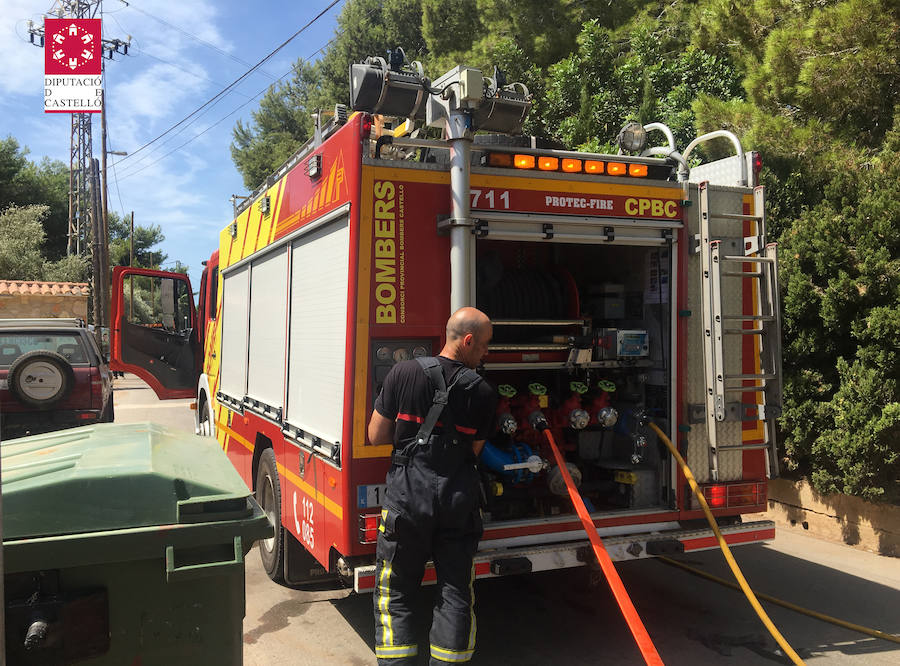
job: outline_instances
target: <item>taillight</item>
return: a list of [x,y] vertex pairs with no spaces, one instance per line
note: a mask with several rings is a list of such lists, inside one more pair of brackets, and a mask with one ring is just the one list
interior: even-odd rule
[[625,175],[627,171],[627,166],[623,163],[614,162],[610,162],[606,164],[606,171],[608,175],[616,176],[617,175]]
[[564,158],[562,161],[562,171],[569,173],[577,173],[581,171],[582,167],[582,161],[578,159],[568,158]]
[[744,484],[730,485],[728,488],[728,506],[754,506],[762,503],[760,484],[752,483],[750,484]]
[[380,514],[376,513],[360,514],[358,522],[359,528],[359,542],[364,544],[373,543],[377,541],[378,530],[380,518]]
[[368,114],[364,114],[361,124],[361,136],[366,139],[370,137],[373,124],[373,120],[372,116]]
[[723,485],[703,487],[703,493],[706,498],[710,508],[723,508],[726,506],[727,496],[727,488]]
[[[736,482],[701,486],[701,490],[711,509],[736,508],[764,505],[766,501],[766,482],[761,481],[753,482]],[[695,496],[691,493],[690,504],[691,509],[696,510],[700,509],[699,503]]]

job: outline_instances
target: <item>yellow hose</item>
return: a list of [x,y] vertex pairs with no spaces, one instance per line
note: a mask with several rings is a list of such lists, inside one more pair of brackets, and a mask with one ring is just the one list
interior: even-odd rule
[[741,589],[766,628],[782,649],[794,664],[805,664],[774,625],[762,607],[740,570],[710,510],[705,498],[701,492],[688,466],[664,432],[656,424],[649,422],[650,426],[662,440],[680,466],[708,521],[717,539],[719,546]]
[[[893,642],[900,643],[900,636],[887,633],[852,623],[817,612],[763,593],[757,593],[759,598],[799,613],[855,631],[863,634]],[[680,568],[688,572],[705,578],[736,590],[740,589],[738,585],[714,575],[689,566],[683,563],[664,556],[659,556],[659,559],[666,563]]]

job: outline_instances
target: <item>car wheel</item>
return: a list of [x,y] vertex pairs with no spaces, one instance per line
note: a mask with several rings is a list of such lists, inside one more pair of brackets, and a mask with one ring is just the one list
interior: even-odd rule
[[283,582],[283,552],[284,532],[281,521],[281,492],[274,451],[269,447],[261,454],[256,482],[256,500],[274,525],[274,536],[258,542],[263,566],[268,576],[274,581]]
[[8,376],[8,386],[10,391],[20,402],[34,407],[47,408],[64,399],[71,391],[74,385],[74,373],[71,365],[66,358],[56,352],[41,350],[36,350],[21,355],[11,364]]
[[198,428],[198,435],[206,437],[216,437],[211,410],[208,400],[204,400],[201,404],[198,414],[199,421]]

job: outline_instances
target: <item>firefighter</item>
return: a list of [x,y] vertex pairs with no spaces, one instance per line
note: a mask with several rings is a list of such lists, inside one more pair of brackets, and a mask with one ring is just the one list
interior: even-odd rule
[[416,663],[417,641],[412,607],[428,558],[433,560],[438,580],[430,634],[430,664],[469,662],[474,651],[476,627],[474,611],[473,560],[482,531],[480,479],[474,463],[493,424],[496,393],[474,370],[486,355],[493,328],[489,318],[476,308],[464,307],[448,319],[445,344],[438,357],[414,359],[396,364],[386,377],[367,430],[372,444],[393,443],[392,464],[386,480],[387,488],[377,542],[374,604],[376,655],[380,666],[399,666]]

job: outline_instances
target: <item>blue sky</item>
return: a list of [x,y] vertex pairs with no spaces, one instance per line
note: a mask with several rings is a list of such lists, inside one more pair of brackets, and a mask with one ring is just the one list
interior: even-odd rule
[[[210,99],[327,7],[332,0],[242,2],[234,0],[128,0],[103,0],[104,38],[133,38],[128,57],[118,56],[106,66],[108,149],[133,153]],[[161,246],[172,262],[177,259],[189,265],[193,289],[198,288],[202,261],[207,258],[217,244],[218,233],[232,218],[231,194],[247,194],[230,154],[231,131],[238,119],[248,120],[265,88],[288,73],[297,58],[314,59],[332,37],[341,2],[224,97],[156,143],[126,159],[109,156],[109,209],[124,214],[134,211],[136,224],[160,224],[167,240]],[[27,20],[40,24],[54,0],[3,0],[3,20],[0,34],[0,136],[11,135],[29,149],[33,161],[45,156],[68,163],[70,115],[42,113],[43,51],[28,42]],[[100,114],[94,114],[93,136],[95,157],[100,157]]]

